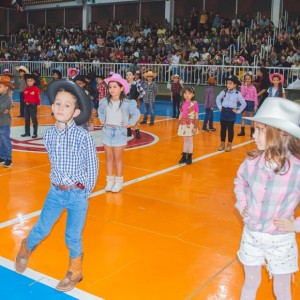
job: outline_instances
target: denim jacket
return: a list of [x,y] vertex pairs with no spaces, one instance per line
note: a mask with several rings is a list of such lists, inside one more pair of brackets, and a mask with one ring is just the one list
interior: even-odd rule
[[[125,125],[129,124],[131,126],[135,125],[139,119],[140,115],[140,111],[137,107],[137,102],[134,100],[124,99],[120,108],[122,112],[122,121]],[[100,100],[99,104],[98,113],[101,123],[105,124],[106,122],[106,113],[108,105],[108,101],[107,98],[104,98]]]

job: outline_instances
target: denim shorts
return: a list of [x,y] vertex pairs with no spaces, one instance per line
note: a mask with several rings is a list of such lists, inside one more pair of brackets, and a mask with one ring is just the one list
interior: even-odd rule
[[246,100],[246,106],[244,110],[242,111],[245,112],[254,112],[254,101],[248,100]]
[[296,240],[294,232],[274,235],[267,233],[252,231],[245,227],[244,228],[240,247],[238,254],[239,259],[244,265],[251,266],[255,266],[266,265],[268,271],[273,275],[280,274],[289,274],[298,271],[298,253]]
[[112,147],[116,147],[123,146],[127,145],[127,129],[123,127],[119,126],[104,125],[102,131],[102,141],[103,145],[106,145]]

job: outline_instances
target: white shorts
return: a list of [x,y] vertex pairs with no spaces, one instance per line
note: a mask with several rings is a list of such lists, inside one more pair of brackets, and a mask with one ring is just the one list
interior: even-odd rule
[[260,232],[252,231],[244,227],[239,251],[238,252],[238,256],[241,262],[247,266],[254,266],[265,265],[271,274],[290,274],[298,271],[298,252],[296,240],[294,231],[291,233],[274,235]]

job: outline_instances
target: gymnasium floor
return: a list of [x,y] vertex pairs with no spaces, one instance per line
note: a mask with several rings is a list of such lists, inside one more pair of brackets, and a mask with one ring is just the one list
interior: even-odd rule
[[[228,153],[216,151],[219,144],[219,124],[215,123],[218,131],[210,133],[201,132],[194,139],[193,165],[178,165],[183,139],[177,136],[177,119],[170,119],[171,111],[170,103],[160,101],[157,105],[157,118],[154,126],[141,125],[142,140],[131,139],[129,147],[124,153],[124,188],[121,193],[104,193],[105,179],[104,153],[101,143],[101,131],[99,127],[92,133],[99,153],[100,171],[96,187],[91,195],[87,219],[83,235],[84,257],[83,266],[84,280],[72,291],[66,294],[57,292],[54,288],[58,281],[63,278],[68,266],[68,253],[64,240],[66,214],[62,215],[50,234],[34,251],[29,262],[29,269],[22,275],[15,273],[13,263],[21,242],[37,219],[49,188],[50,165],[43,145],[42,132],[54,122],[48,105],[39,106],[39,138],[34,140],[22,138],[24,119],[15,118],[18,114],[18,104],[12,109],[13,121],[12,136],[14,148],[13,155],[13,167],[9,169],[0,168],[1,203],[0,224],[0,300],[19,300],[94,299],[117,300],[238,300],[243,280],[243,270],[236,257],[242,229],[241,219],[234,207],[233,181],[238,167],[245,157],[247,149],[254,147],[248,131],[246,137],[234,137],[234,151]],[[262,281],[257,300],[274,300],[272,285],[264,268]],[[292,288],[294,299],[300,299],[300,278],[297,272]],[[200,114],[203,119],[203,107]],[[216,110],[215,119],[219,117]]]

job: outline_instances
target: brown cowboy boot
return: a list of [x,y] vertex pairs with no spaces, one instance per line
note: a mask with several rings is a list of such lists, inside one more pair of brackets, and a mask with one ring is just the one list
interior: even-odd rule
[[220,147],[219,145],[218,151],[223,151],[225,148],[225,142],[221,142]]
[[82,263],[83,253],[75,258],[74,259],[70,258],[69,267],[65,277],[60,281],[56,287],[56,289],[60,291],[65,292],[72,290],[78,282],[79,282],[83,279],[82,272]]
[[22,241],[20,249],[15,260],[15,271],[18,273],[22,273],[26,270],[28,263],[29,258],[31,253],[32,252],[28,250],[27,243],[27,238],[26,238],[22,240]]
[[232,149],[232,143],[228,142],[228,143],[225,148],[225,152],[230,152]]

